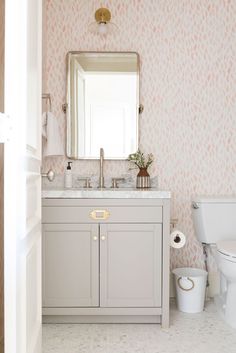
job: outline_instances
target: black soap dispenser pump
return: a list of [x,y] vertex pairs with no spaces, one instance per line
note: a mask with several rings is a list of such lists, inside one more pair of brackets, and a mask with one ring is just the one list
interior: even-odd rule
[[71,166],[72,162],[68,162],[68,163],[65,173],[65,188],[72,188],[72,173]]

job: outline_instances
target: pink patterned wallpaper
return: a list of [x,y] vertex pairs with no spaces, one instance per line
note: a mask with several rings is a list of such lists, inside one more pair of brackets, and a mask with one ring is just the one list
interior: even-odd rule
[[[236,0],[112,0],[106,1],[80,0],[45,0],[44,73],[44,90],[51,93],[53,110],[59,120],[61,136],[65,142],[65,117],[60,107],[65,100],[65,87],[66,71],[65,56],[68,51],[138,51],[141,59],[141,101],[145,108],[140,120],[140,148],[146,152],[152,152],[157,160],[150,170],[152,176],[157,175],[160,189],[172,190],[172,217],[177,217],[179,221],[178,227],[187,235],[187,245],[181,250],[172,250],[172,266],[203,266],[201,247],[195,239],[191,216],[191,199],[193,195],[206,194],[228,195],[236,193]],[[111,11],[113,21],[121,28],[116,36],[100,38],[88,33],[88,25],[93,19],[94,11],[102,5],[108,7]],[[105,166],[106,175],[117,176],[128,172],[128,162],[108,161]],[[85,175],[98,173],[98,162],[76,161],[74,165],[74,172]],[[64,172],[66,161],[65,157],[45,158],[42,165],[46,171],[51,166],[59,175]]]

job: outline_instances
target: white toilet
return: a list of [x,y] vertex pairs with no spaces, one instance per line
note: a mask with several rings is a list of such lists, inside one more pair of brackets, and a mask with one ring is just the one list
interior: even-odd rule
[[193,214],[193,218],[196,235],[200,242],[207,244],[210,246],[216,246],[216,254],[215,258],[221,275],[221,288],[219,296],[217,296],[216,300],[226,322],[233,327],[236,328],[236,197],[195,197],[192,202]]

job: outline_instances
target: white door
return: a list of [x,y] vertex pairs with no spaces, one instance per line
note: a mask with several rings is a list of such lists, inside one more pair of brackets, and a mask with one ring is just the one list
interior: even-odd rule
[[6,0],[5,5],[5,112],[10,118],[12,129],[9,141],[5,144],[5,198],[4,202],[5,220],[5,343],[5,353],[41,353],[41,179],[40,175],[41,155],[41,129],[40,125],[41,107],[41,0]]
[[162,224],[102,224],[100,227],[100,287],[100,307],[161,307],[162,257]]

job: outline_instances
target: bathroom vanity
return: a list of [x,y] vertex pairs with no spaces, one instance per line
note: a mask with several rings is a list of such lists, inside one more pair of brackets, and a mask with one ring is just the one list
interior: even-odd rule
[[170,192],[154,190],[142,191],[134,189],[113,190],[105,189],[101,190],[51,190],[43,191],[42,211],[43,237],[43,321],[56,323],[105,322],[142,322],[161,323],[163,327],[168,327],[169,323],[169,245],[170,211]]

